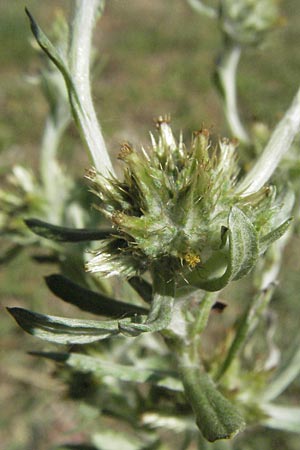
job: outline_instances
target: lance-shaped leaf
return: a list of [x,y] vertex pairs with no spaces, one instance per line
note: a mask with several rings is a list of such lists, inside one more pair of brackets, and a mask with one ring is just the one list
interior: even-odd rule
[[300,129],[300,90],[299,88],[289,108],[273,132],[264,150],[254,165],[241,182],[236,186],[236,193],[243,196],[248,196],[260,190],[268,181],[276,169],[284,155],[285,155],[290,148],[292,143]]
[[107,317],[116,317],[133,316],[137,314],[147,314],[147,309],[134,305],[113,299],[101,293],[94,292],[77,284],[60,274],[53,274],[45,278],[48,288],[58,297],[66,302],[76,306],[82,310]]
[[80,320],[54,316],[45,315],[37,313],[21,308],[8,308],[8,310],[22,328],[28,333],[47,341],[60,344],[85,344],[94,342],[118,334],[120,324],[129,324],[131,319],[126,319],[106,321]]
[[293,219],[289,218],[279,226],[266,235],[259,239],[259,253],[261,254],[265,252],[271,244],[277,240],[284,235]]
[[299,376],[300,372],[300,352],[299,339],[296,339],[292,346],[291,350],[285,354],[285,359],[279,367],[275,373],[273,377],[268,384],[268,387],[264,391],[263,396],[264,402],[269,402],[273,400],[277,397],[288,388],[295,379]]
[[211,379],[204,371],[202,367],[190,364],[180,364],[179,368],[187,399],[192,407],[196,418],[196,422],[203,435],[208,441],[213,442],[220,439],[228,439],[233,437],[244,428],[245,424],[244,420],[234,405],[218,391]]
[[[230,213],[228,221],[229,249],[227,268],[222,276],[209,279],[207,271],[197,268],[186,277],[187,281],[194,286],[209,291],[216,291],[223,288],[232,280],[238,280],[247,274],[254,266],[258,257],[258,242],[257,233],[249,218],[237,207],[233,207]],[[217,263],[218,264],[223,253],[220,253]]]
[[99,447],[97,447],[87,444],[63,444],[56,447],[55,446],[55,450],[99,450]]
[[251,270],[256,262],[258,257],[258,243],[257,234],[254,227],[248,218],[241,210],[236,207],[233,207],[229,216],[230,244],[230,248],[229,279],[236,280],[241,278]]
[[42,221],[38,219],[31,218],[25,220],[26,225],[31,231],[40,236],[58,242],[79,242],[96,240],[100,240],[108,238],[113,231],[115,235],[116,233],[111,229],[106,229],[102,230],[96,229],[78,229],[63,227],[55,225]]
[[1,252],[0,257],[0,265],[5,264],[12,260],[14,258],[22,251],[22,246],[18,244],[14,244],[16,245],[13,245]]
[[291,432],[298,433],[300,432],[300,407],[295,407],[279,405],[269,403],[261,405],[262,409],[268,417],[263,421],[263,425],[274,429]]
[[173,275],[162,263],[152,270],[153,284],[153,298],[148,316],[145,321],[127,324],[120,324],[120,331],[131,336],[135,336],[143,332],[154,332],[163,330],[167,328],[171,321],[175,294],[175,281]]
[[131,286],[140,296],[146,303],[151,303],[153,295],[152,288],[151,284],[149,283],[141,277],[135,276],[137,277],[131,277],[128,281]]
[[[66,61],[62,54],[58,51],[37,24],[32,16],[26,8],[25,11],[29,18],[32,32],[37,42],[41,48],[59,70],[65,81],[73,116],[81,134],[89,150],[95,166],[98,171],[106,175],[114,173],[105,145],[101,131],[91,101],[87,101],[90,97],[89,84],[85,83],[85,91],[78,94],[78,87],[74,80],[74,75],[69,66],[69,61]],[[83,42],[77,39],[84,34],[86,36],[91,33],[94,23],[94,2],[87,2],[92,5],[85,3],[81,5],[77,5],[77,15],[75,14],[76,24],[82,19],[86,20],[85,25],[85,34],[79,29],[73,36],[72,47],[80,47],[77,54],[84,53],[89,57],[90,51],[90,39],[85,40],[86,47],[83,49]],[[83,66],[85,78],[89,78],[89,61],[87,57]],[[75,73],[75,79],[82,77],[83,73]],[[84,17],[85,12],[89,13]]]
[[44,357],[66,365],[78,371],[85,373],[92,373],[98,377],[104,377],[106,376],[113,377],[121,381],[139,383],[148,383],[167,388],[168,389],[178,391],[182,391],[183,387],[175,372],[159,370],[145,367],[123,365],[115,363],[98,358],[76,353],[60,353],[34,352],[30,354]]
[[153,434],[145,433],[138,433],[136,428],[133,432],[129,429],[125,431],[120,429],[116,430],[107,427],[99,431],[92,436],[92,443],[96,446],[98,450],[153,450],[159,448],[159,444],[157,441],[157,436]]

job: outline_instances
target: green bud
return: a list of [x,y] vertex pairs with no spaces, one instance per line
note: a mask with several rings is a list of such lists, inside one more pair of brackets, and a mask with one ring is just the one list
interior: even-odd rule
[[221,12],[220,16],[221,26],[225,34],[231,38],[235,42],[244,45],[254,45],[258,44],[263,40],[265,36],[274,26],[280,22],[279,17],[278,0],[221,0]]

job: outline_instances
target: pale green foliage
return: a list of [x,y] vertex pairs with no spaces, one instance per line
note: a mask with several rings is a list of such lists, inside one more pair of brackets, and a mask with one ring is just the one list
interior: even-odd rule
[[[299,374],[299,353],[296,349],[285,365],[273,376],[270,370],[270,360],[274,353],[272,323],[263,323],[263,317],[271,300],[294,207],[298,194],[281,181],[267,186],[282,157],[289,149],[299,128],[299,93],[251,170],[245,173],[237,158],[238,148],[236,140],[223,139],[214,144],[206,128],[195,132],[189,144],[175,138],[166,117],[157,121],[158,139],[152,136],[150,150],[137,150],[127,143],[122,146],[119,157],[124,167],[123,177],[117,178],[114,174],[91,100],[89,77],[91,34],[99,7],[103,8],[103,0],[76,0],[69,42],[54,46],[29,14],[32,30],[39,45],[63,75],[55,78],[52,71],[45,73],[46,96],[51,107],[45,130],[40,182],[28,170],[15,168],[13,182],[19,193],[1,191],[0,199],[6,207],[0,225],[5,228],[20,207],[28,206],[28,212],[39,218],[26,220],[27,225],[38,237],[31,238],[41,246],[48,239],[61,263],[60,270],[76,268],[71,279],[54,273],[46,281],[51,291],[62,300],[83,310],[101,316],[99,320],[77,319],[41,314],[20,308],[10,308],[10,313],[25,331],[41,339],[57,344],[90,344],[79,351],[75,346],[69,352],[37,354],[63,364],[71,380],[73,375],[91,376],[95,394],[89,400],[103,416],[113,416],[125,422],[129,432],[119,433],[116,425],[115,441],[110,431],[97,434],[91,440],[95,448],[115,449],[121,447],[137,450],[156,448],[160,443],[160,436],[148,428],[164,427],[184,436],[182,448],[187,449],[192,439],[198,442],[198,428],[208,441],[234,437],[247,424],[259,424],[296,431],[299,411],[294,409],[295,416],[272,402]],[[227,0],[220,2],[220,13],[200,1],[189,0],[195,9],[219,20],[225,44],[224,56],[217,69],[219,87],[231,132],[247,145],[251,142],[239,119],[236,98],[235,74],[242,47],[259,43],[278,20],[277,1]],[[70,118],[66,92],[68,94],[72,113],[95,166],[86,173],[97,201],[96,207],[110,223],[110,228],[85,228],[94,221],[89,219],[89,205],[72,204],[74,181],[61,170],[56,158],[57,146]],[[223,310],[224,304],[219,301],[220,291],[233,281],[248,275],[258,265],[260,273],[254,280],[253,296],[232,334],[208,355],[202,355],[201,338],[213,309]],[[124,281],[121,301],[104,293],[96,278],[117,276],[128,281],[138,295],[128,290]],[[85,248],[94,249],[85,268],[97,276],[82,275]],[[70,260],[62,242],[85,243],[76,247]],[[266,344],[257,331],[259,322],[265,324]],[[66,228],[67,216],[78,229]],[[50,182],[53,173],[60,179],[57,185]],[[18,238],[24,232],[16,227],[15,234]],[[175,416],[174,404],[180,408]],[[171,392],[173,403],[167,403]],[[24,227],[18,215],[17,223]],[[255,363],[259,354],[260,366]],[[64,28],[65,40],[69,32]],[[278,365],[277,351],[274,365]]]

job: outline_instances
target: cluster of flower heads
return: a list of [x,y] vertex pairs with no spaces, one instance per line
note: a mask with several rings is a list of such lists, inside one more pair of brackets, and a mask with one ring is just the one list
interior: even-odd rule
[[244,252],[242,258],[250,258],[252,262],[248,262],[242,272],[249,271],[259,252],[259,244],[264,241],[274,227],[274,218],[279,205],[275,200],[275,189],[266,186],[250,196],[243,196],[236,188],[240,169],[237,162],[237,142],[226,139],[220,140],[218,145],[213,147],[208,129],[203,129],[194,133],[189,148],[183,143],[182,135],[177,143],[175,139],[167,119],[161,117],[157,123],[159,137],[157,141],[151,134],[151,149],[138,152],[128,143],[122,145],[119,158],[125,164],[123,180],[114,177],[106,178],[91,170],[87,173],[87,177],[92,183],[92,188],[99,200],[97,207],[113,225],[115,233],[102,243],[96,254],[87,264],[87,270],[99,273],[104,276],[121,275],[128,277],[142,273],[151,267],[152,263],[160,260],[169,266],[172,271],[187,280],[194,271],[202,280],[216,272],[224,271],[231,257],[237,258],[233,253]]
[[278,4],[278,0],[221,0],[220,5],[220,18],[222,28],[226,35],[227,35],[236,42],[246,45],[254,45],[260,43],[270,29],[274,28],[280,21]]

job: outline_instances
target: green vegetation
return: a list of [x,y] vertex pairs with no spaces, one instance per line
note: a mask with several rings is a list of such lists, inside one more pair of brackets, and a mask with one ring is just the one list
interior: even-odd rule
[[[221,103],[212,84],[214,61],[221,41],[215,22],[195,14],[183,0],[148,1],[136,0],[125,2],[110,0],[95,35],[95,56],[93,74],[93,95],[107,145],[114,159],[119,151],[119,143],[129,139],[138,148],[141,142],[148,148],[147,132],[153,123],[153,118],[166,113],[172,115],[172,128],[179,131],[180,126],[184,131],[184,137],[188,142],[192,132],[203,127],[209,128],[213,137],[230,134],[224,119]],[[90,434],[97,430],[98,418],[92,407],[95,391],[94,381],[87,373],[83,379],[70,374],[67,369],[55,369],[57,377],[53,377],[54,363],[29,357],[25,351],[58,351],[54,345],[37,342],[19,330],[3,311],[0,324],[2,348],[0,376],[3,381],[0,390],[2,409],[0,419],[2,447],[8,450],[45,450],[62,442],[70,441],[80,450],[79,442],[88,441]],[[28,42],[32,39],[22,5],[16,0],[0,6],[1,76],[2,91],[0,101],[2,115],[0,127],[1,175],[5,175],[13,164],[23,164],[34,169],[38,167],[39,149],[48,105],[39,90],[25,79],[40,71],[43,57],[35,52]],[[300,8],[298,0],[287,0],[281,5],[286,22],[271,35],[261,48],[247,49],[243,54],[238,75],[239,99],[242,115],[246,122],[263,121],[272,129],[286,110],[299,84],[300,63],[297,44],[300,40],[299,16]],[[73,317],[77,311],[68,305],[53,301],[53,296],[44,285],[42,277],[53,273],[53,264],[38,265],[32,258],[37,255],[33,248],[0,267],[1,303],[5,306],[17,306],[49,314]],[[298,321],[300,310],[298,295],[300,286],[299,271],[299,240],[297,232],[285,250],[284,261],[279,283],[272,300],[272,312],[277,318],[275,341],[286,359],[291,342],[297,347]],[[248,303],[252,288],[245,282],[227,288],[221,298],[231,303],[221,316],[214,314],[210,320],[205,346],[209,349],[221,339],[226,328],[230,327]],[[236,439],[234,446],[236,450],[264,448],[297,450],[298,446],[298,435],[258,428],[254,432],[250,429]],[[75,126],[70,126],[59,147],[59,159],[75,177],[81,179],[89,162],[82,149]],[[61,7],[67,12],[69,4],[56,1],[42,3],[28,0],[27,5],[44,30],[49,30],[51,23]],[[297,406],[300,398],[300,383],[297,379],[285,394],[283,403]],[[112,290],[107,284],[100,287],[109,295],[120,295],[126,289],[120,281]],[[89,399],[80,407],[69,399]],[[117,426],[107,418],[101,426]],[[76,365],[76,358],[68,360],[69,366]],[[90,313],[81,313],[80,317],[90,319]],[[71,244],[67,244],[69,254],[73,257]],[[178,400],[178,406],[184,408],[184,401]],[[209,449],[210,445],[203,442],[202,446]],[[225,444],[220,444],[220,448],[230,448]],[[169,398],[164,401],[170,407]]]

